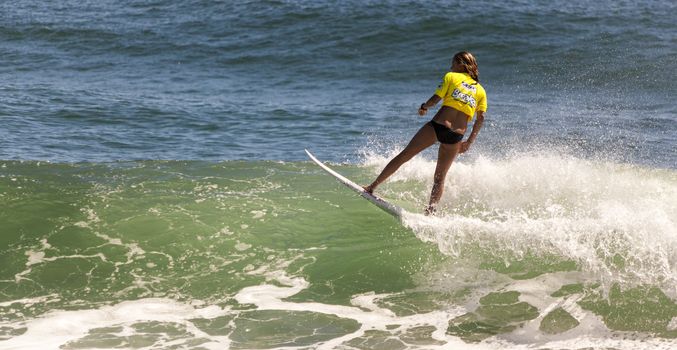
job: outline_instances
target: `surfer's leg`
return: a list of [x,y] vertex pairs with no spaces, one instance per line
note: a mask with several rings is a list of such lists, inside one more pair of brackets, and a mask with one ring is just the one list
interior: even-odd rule
[[383,182],[390,176],[403,164],[419,153],[427,148],[436,142],[436,135],[433,127],[427,123],[422,127],[419,130],[410,141],[406,148],[390,161],[375,180],[369,185],[364,187],[365,191],[372,193],[377,186]]
[[438,203],[442,196],[444,188],[444,184],[447,173],[453,161],[459,152],[461,143],[460,142],[453,144],[440,144],[437,163],[434,177],[434,181],[431,193],[429,204],[425,211],[426,214],[433,214]]

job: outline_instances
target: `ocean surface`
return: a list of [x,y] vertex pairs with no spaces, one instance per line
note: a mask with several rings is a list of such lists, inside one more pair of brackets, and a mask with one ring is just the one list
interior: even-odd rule
[[[0,349],[677,349],[677,4],[673,1],[330,1],[6,0],[0,6]],[[488,94],[488,116],[475,145],[452,164],[437,218],[420,215],[430,193],[437,149],[435,145],[405,165],[376,192],[407,211],[400,222],[344,188],[306,158],[305,147],[355,182],[367,185],[430,117],[420,118],[415,109],[433,93],[456,51],[469,50],[478,58],[481,82]]]

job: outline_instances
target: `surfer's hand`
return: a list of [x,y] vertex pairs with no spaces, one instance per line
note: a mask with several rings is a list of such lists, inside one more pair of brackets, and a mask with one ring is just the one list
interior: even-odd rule
[[462,142],[460,146],[460,150],[459,153],[465,153],[470,147],[471,143],[470,143],[466,141],[464,142]]
[[423,106],[426,104],[422,104],[419,109],[418,112],[418,113],[420,116],[424,116],[426,114],[427,110],[428,109]]

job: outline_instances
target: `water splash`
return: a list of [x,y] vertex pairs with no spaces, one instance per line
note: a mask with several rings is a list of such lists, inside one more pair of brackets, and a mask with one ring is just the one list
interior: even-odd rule
[[[493,253],[522,256],[526,254],[554,255],[575,261],[583,270],[594,272],[604,285],[616,282],[660,285],[669,294],[677,296],[677,175],[672,171],[605,162],[596,162],[554,153],[533,153],[501,159],[479,158],[472,161],[459,161],[453,164],[447,177],[444,195],[440,203],[443,212],[440,217],[431,218],[416,214],[405,215],[403,222],[422,240],[436,244],[443,253],[456,256],[463,254],[463,250],[478,246]],[[436,162],[417,157],[402,167],[381,189],[385,197],[400,199],[415,198],[420,207],[426,202]],[[367,154],[365,164],[380,170],[387,161],[386,157]]]

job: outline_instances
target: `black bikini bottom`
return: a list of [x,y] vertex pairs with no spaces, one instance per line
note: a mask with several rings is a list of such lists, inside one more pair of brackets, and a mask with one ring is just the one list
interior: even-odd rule
[[431,120],[428,124],[432,126],[434,129],[437,139],[440,143],[447,144],[455,144],[462,141],[464,135],[453,131],[449,128],[444,125],[439,124]]

